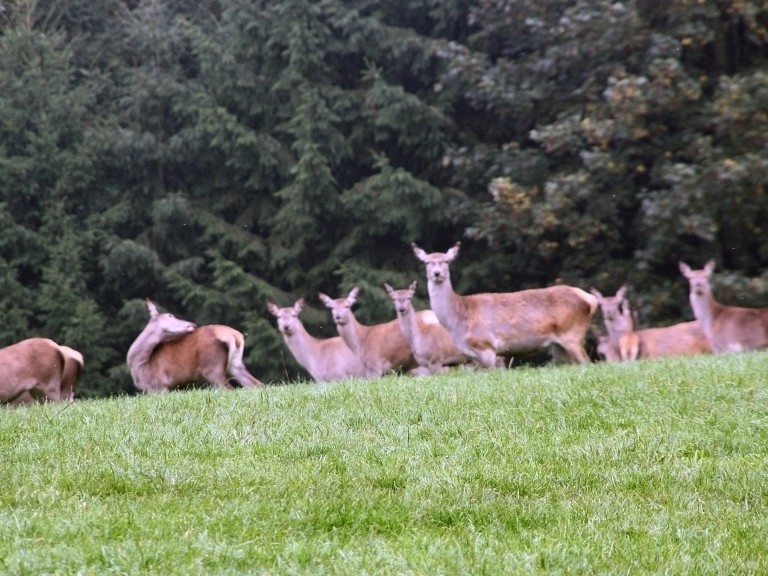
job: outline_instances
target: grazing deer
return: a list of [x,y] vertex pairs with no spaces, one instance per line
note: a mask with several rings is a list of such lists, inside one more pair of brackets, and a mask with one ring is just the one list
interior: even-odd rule
[[768,348],[768,308],[750,308],[723,305],[715,300],[712,293],[710,278],[715,268],[715,260],[709,260],[701,270],[693,270],[683,262],[678,263],[681,273],[688,279],[690,288],[689,299],[694,314],[714,353],[731,352]]
[[159,313],[154,303],[147,299],[147,306],[150,316],[149,322],[130,347],[127,356],[127,363],[137,389],[148,393],[163,392],[197,382],[207,381],[220,388],[232,389],[227,377],[228,373],[244,387],[262,387],[263,383],[251,375],[243,365],[244,337],[239,331],[225,325],[210,325],[198,327],[195,323],[180,319],[169,313]]
[[584,338],[597,307],[597,300],[590,294],[578,288],[567,286],[559,286],[508,293],[486,293],[463,296],[454,293],[451,283],[449,265],[458,254],[460,243],[458,242],[445,253],[428,254],[416,245],[412,243],[413,254],[426,265],[431,308],[448,331],[459,349],[485,367],[494,367],[497,354],[509,353],[514,354],[531,352],[555,344],[562,348],[571,359],[584,363],[590,362],[583,345]]
[[59,345],[52,340],[45,338],[30,338],[4,348],[0,349],[0,403],[18,404],[45,401],[73,401],[75,387],[84,363],[83,355],[71,348]]
[[340,336],[323,339],[312,337],[307,331],[298,316],[304,308],[304,298],[299,298],[292,307],[279,308],[273,302],[267,302],[267,310],[277,318],[277,326],[282,335],[287,346],[300,365],[307,370],[313,379],[320,382],[365,376],[365,368],[357,356],[347,345]]
[[364,366],[366,377],[379,377],[390,371],[402,369],[411,370],[416,364],[411,348],[401,330],[397,320],[371,326],[364,325],[358,322],[352,311],[359,291],[359,287],[354,287],[345,298],[332,299],[321,292],[318,297],[331,312],[339,334],[346,344],[358,357]]
[[634,330],[636,318],[632,312],[626,297],[627,285],[622,285],[613,296],[603,296],[598,290],[591,288],[591,294],[596,298],[601,311],[603,321],[607,334],[602,341],[599,337],[598,350],[608,361],[620,361],[619,344],[619,339],[625,334]]
[[409,344],[419,368],[415,369],[413,373],[418,375],[435,373],[444,371],[446,366],[468,362],[470,358],[459,350],[449,333],[440,323],[435,314],[429,309],[416,314],[412,304],[412,300],[418,283],[414,280],[407,289],[395,290],[388,284],[383,284],[393,302],[401,330]]

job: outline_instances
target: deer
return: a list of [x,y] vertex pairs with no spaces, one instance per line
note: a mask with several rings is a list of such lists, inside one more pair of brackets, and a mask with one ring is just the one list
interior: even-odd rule
[[60,345],[48,338],[30,338],[0,349],[0,402],[15,405],[27,403],[49,401],[61,401],[72,402],[74,398],[74,390],[84,364],[84,359],[81,353],[69,347]]
[[636,330],[637,315],[632,310],[626,297],[627,285],[622,285],[614,296],[604,296],[594,288],[590,292],[598,299],[607,333],[605,340],[598,337],[598,352],[602,354],[607,362],[635,360],[642,358],[689,355],[710,352],[710,347],[697,321],[680,323],[664,327],[658,327]]
[[280,308],[268,300],[267,305],[268,311],[277,318],[277,326],[283,337],[285,343],[297,361],[310,375],[315,381],[322,382],[365,376],[365,367],[354,352],[347,345],[340,336],[322,339],[315,338],[308,333],[298,316],[304,308],[304,298],[300,298],[290,307]]
[[380,377],[391,371],[410,370],[416,367],[416,362],[412,351],[396,320],[370,326],[362,324],[357,320],[352,310],[359,293],[359,288],[354,286],[346,297],[333,299],[323,293],[319,293],[320,300],[330,311],[338,332],[348,347],[358,356],[364,367],[365,377],[370,378]]
[[711,348],[698,321],[689,321],[668,326],[642,329],[625,333],[619,340],[619,354],[622,361],[672,356],[681,356],[711,353]]
[[711,286],[710,279],[715,267],[715,260],[709,260],[702,269],[694,270],[684,262],[679,262],[679,270],[689,281],[689,301],[695,317],[698,321],[713,353],[734,352],[768,348],[768,307],[741,307],[724,305],[714,299]]
[[386,283],[383,285],[393,302],[400,328],[411,348],[418,367],[413,371],[413,375],[423,375],[444,372],[447,366],[467,363],[471,359],[459,350],[448,331],[441,325],[436,315],[430,309],[418,313],[413,309],[412,300],[417,288],[417,281],[414,280],[407,289],[396,290]]
[[609,361],[620,361],[619,342],[621,336],[635,329],[636,317],[632,312],[626,299],[627,285],[625,284],[619,288],[614,296],[605,296],[593,287],[590,292],[597,300],[602,316],[606,332],[605,339],[598,338],[598,351]]
[[126,360],[136,388],[140,391],[148,393],[165,392],[199,382],[206,381],[221,389],[232,389],[228,374],[245,388],[260,388],[265,385],[249,373],[243,364],[244,338],[242,333],[226,325],[211,325],[199,326],[192,322],[178,318],[170,313],[160,313],[153,302],[147,298],[146,305],[150,317],[148,323],[129,348]]
[[458,348],[482,366],[488,368],[495,367],[497,354],[524,354],[553,345],[559,346],[571,360],[583,363],[591,362],[583,345],[585,336],[597,307],[597,298],[580,288],[563,285],[505,293],[482,293],[463,296],[455,293],[452,287],[449,266],[458,254],[460,246],[458,242],[446,252],[428,254],[413,242],[412,249],[416,257],[426,265],[430,306],[440,322],[449,332]]

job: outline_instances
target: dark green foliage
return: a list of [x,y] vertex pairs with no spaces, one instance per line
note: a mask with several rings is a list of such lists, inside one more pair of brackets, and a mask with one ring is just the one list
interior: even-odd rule
[[11,0],[0,13],[0,345],[41,334],[81,350],[87,360],[79,395],[113,394],[131,390],[124,354],[147,320],[145,298],[191,321],[228,324],[247,334],[246,364],[258,378],[274,383],[306,377],[285,348],[264,303],[269,299],[284,307],[305,296],[304,319],[311,334],[326,337],[336,333],[316,294],[343,295],[354,285],[362,289],[356,316],[366,324],[395,318],[383,282],[402,287],[419,280],[419,308],[427,306],[423,266],[411,255],[410,242],[441,252],[461,239],[462,252],[454,267],[458,292],[506,291],[565,282],[609,293],[627,281],[644,326],[690,318],[685,283],[677,270],[678,259],[697,266],[714,256],[724,297],[749,305],[765,303],[768,160],[768,8],[763,2],[652,2],[483,0],[478,2],[334,0],[226,1]]

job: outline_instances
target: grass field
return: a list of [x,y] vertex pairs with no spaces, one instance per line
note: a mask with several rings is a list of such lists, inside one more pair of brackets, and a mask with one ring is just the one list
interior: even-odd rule
[[7,574],[165,574],[475,574],[764,574],[768,572],[768,354],[745,354],[624,364],[525,368],[510,371],[464,372],[429,378],[396,377],[321,385],[302,384],[228,393],[208,390],[3,410],[0,433],[3,461],[0,471],[0,572]]

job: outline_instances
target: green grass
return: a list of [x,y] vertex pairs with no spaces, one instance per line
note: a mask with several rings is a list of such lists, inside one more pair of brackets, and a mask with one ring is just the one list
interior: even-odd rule
[[4,410],[0,427],[3,462],[0,468],[0,572],[10,574],[425,574],[760,574],[768,571],[768,354],[748,354],[627,364],[525,368],[510,371],[464,372],[429,378],[390,377],[382,380],[287,386],[227,393],[209,390]]

